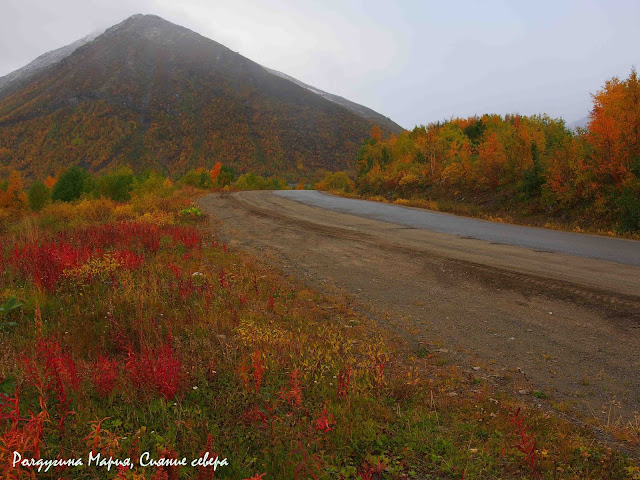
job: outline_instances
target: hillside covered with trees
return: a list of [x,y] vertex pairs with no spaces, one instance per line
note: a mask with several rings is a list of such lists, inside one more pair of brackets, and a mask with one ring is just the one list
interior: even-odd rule
[[[320,169],[345,169],[374,124],[372,120],[275,74],[220,44],[155,16],[136,15],[109,29],[65,58],[22,81],[14,82],[0,91],[0,172],[6,178],[12,169],[20,170],[29,178],[37,178],[77,164],[93,172],[107,170],[115,166],[130,165],[136,171],[153,169],[176,177],[191,169],[203,166],[208,169],[219,161],[241,173],[250,171],[262,175],[285,174],[298,177]],[[400,127],[388,120],[386,132],[401,132]]]

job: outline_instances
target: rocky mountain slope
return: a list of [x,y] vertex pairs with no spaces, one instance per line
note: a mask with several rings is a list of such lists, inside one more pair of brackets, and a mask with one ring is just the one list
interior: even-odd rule
[[73,53],[78,48],[93,40],[103,32],[94,32],[70,44],[43,54],[25,66],[14,71],[0,78],[0,98],[7,95],[12,87],[15,89],[19,88],[32,77],[48,67],[56,64]]
[[303,82],[281,72],[264,67],[271,73],[286,79],[321,96],[326,99],[342,106],[362,117],[371,120],[381,127],[383,126],[395,133],[400,133],[404,129],[394,122],[389,118],[367,107],[351,101],[343,97],[326,92]]
[[321,169],[336,170],[350,167],[361,143],[376,123],[387,133],[402,131],[399,126],[370,110],[347,101],[338,102],[267,69],[212,40],[152,15],[135,15],[93,39],[44,56],[48,60],[16,72],[0,91],[0,163],[5,171],[14,168],[39,177],[75,162],[95,171],[126,163],[139,170],[152,168],[176,175],[197,166],[207,167],[218,161],[243,171],[271,174],[301,175]]

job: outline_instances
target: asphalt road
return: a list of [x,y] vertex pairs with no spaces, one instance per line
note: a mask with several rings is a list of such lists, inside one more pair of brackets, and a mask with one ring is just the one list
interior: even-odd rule
[[314,191],[289,190],[276,192],[276,195],[308,205],[339,212],[403,226],[456,235],[462,237],[483,240],[495,243],[525,247],[539,251],[561,253],[580,257],[605,260],[628,265],[640,266],[640,241],[622,239],[520,226],[464,217],[438,212],[377,202],[345,198]]

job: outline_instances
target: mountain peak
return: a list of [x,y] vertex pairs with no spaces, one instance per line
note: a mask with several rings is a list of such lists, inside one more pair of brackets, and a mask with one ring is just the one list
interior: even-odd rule
[[118,24],[115,25],[111,28],[116,28],[122,26],[140,28],[160,26],[164,26],[178,28],[186,30],[185,28],[166,20],[159,16],[152,14],[144,14],[138,13],[127,18]]
[[13,80],[9,88],[0,89],[0,149],[10,159],[2,164],[7,168],[20,168],[35,173],[52,172],[71,163],[79,163],[94,171],[126,162],[137,169],[152,168],[169,173],[180,173],[194,167],[209,167],[218,161],[244,172],[297,175],[318,170],[347,169],[375,123],[388,133],[402,131],[400,127],[376,112],[267,69],[216,42],[155,15],[137,14],[110,28],[98,36],[50,57],[44,68],[33,68],[28,74]]
[[189,35],[196,37],[200,37],[200,35],[186,28],[168,21],[159,16],[151,14],[134,14],[123,21],[111,27],[105,31],[105,35],[121,34],[125,33],[138,34],[148,38],[158,38],[162,36],[170,36],[178,34],[182,36]]
[[179,26],[168,21],[157,15],[151,14],[146,14],[138,13],[132,15],[121,22],[113,26],[114,27],[121,25],[127,24],[146,25],[163,23],[176,26]]

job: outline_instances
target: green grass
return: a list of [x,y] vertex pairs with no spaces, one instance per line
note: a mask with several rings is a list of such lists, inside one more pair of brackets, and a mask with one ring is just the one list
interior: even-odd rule
[[[424,350],[409,358],[372,322],[349,309],[344,301],[301,288],[247,255],[229,250],[215,238],[204,215],[183,214],[191,208],[188,198],[176,191],[172,199],[134,199],[130,205],[101,204],[93,210],[89,201],[54,208],[16,221],[2,237],[3,270],[0,279],[1,303],[14,296],[24,305],[10,315],[18,327],[1,331],[0,378],[6,395],[0,401],[0,472],[29,479],[32,469],[11,470],[12,449],[22,449],[23,457],[38,454],[43,458],[87,458],[90,449],[119,458],[137,459],[146,450],[155,458],[175,455],[192,460],[207,451],[228,459],[229,465],[218,468],[214,478],[246,479],[265,472],[264,479],[521,478],[629,478],[634,463],[569,424],[528,407],[462,374],[442,356],[432,357]],[[157,250],[149,250],[137,236],[124,246],[143,261],[131,270],[113,259],[114,252],[125,247],[103,242],[100,251],[65,273],[52,288],[44,288],[11,261],[13,245],[40,244],[61,234],[72,240],[88,230],[89,237],[103,225],[119,226],[121,221],[152,228],[159,239]],[[177,469],[136,466],[123,472],[78,466],[64,473],[70,478],[211,478],[212,471],[198,471],[190,466]],[[533,468],[518,449],[519,433],[512,420],[519,407],[536,442]],[[12,418],[10,400],[17,398],[21,418]],[[196,245],[171,232],[178,231],[199,237]],[[107,377],[100,365],[112,365],[112,385]],[[94,217],[75,215],[96,210]]]

